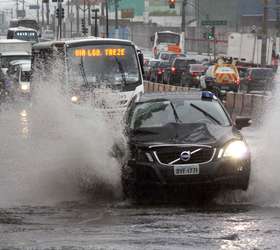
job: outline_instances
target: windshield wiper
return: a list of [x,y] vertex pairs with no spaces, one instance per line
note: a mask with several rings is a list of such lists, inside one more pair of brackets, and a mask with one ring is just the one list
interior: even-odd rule
[[117,64],[118,64],[119,70],[120,70],[123,84],[126,85],[127,83],[125,75],[125,72],[122,64],[119,59],[115,56],[116,57],[114,57]]
[[89,87],[89,85],[86,75],[83,61],[83,57],[81,55],[81,61],[79,65],[80,67],[80,72],[82,76],[84,83],[85,86],[88,87]]
[[211,119],[211,120],[215,122],[219,125],[221,125],[221,122],[214,117],[210,114],[208,112],[192,103],[189,105],[191,106],[202,113],[207,117]]
[[171,101],[170,104],[172,108],[175,119],[177,123],[182,123],[182,122],[179,117],[174,105]]

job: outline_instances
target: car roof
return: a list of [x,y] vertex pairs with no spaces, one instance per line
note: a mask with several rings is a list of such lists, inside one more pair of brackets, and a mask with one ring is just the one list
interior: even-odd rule
[[136,101],[137,103],[146,102],[150,102],[164,99],[172,101],[173,100],[201,100],[202,92],[199,90],[191,90],[187,92],[171,92],[153,93],[146,93],[142,94],[138,100]]
[[9,63],[10,65],[14,65],[21,64],[31,63],[31,59],[29,60],[24,59],[22,60],[14,60]]
[[21,51],[23,52],[19,51],[15,51],[17,52],[6,52],[0,53],[2,57],[3,56],[31,56],[31,54],[27,52]]
[[14,31],[31,31],[38,32],[34,29],[21,26],[17,26],[19,27],[12,27],[7,30]]

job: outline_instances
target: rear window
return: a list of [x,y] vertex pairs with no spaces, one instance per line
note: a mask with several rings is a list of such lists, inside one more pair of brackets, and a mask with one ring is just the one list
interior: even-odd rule
[[160,55],[160,59],[163,60],[169,60],[170,56],[171,55],[167,53],[163,53]]
[[185,68],[190,64],[195,64],[196,62],[196,61],[192,59],[190,60],[180,59],[176,59],[174,63],[174,66],[177,68]]
[[204,72],[205,71],[205,67],[202,65],[196,64],[198,65],[190,65],[190,71],[195,72]]
[[228,67],[218,67],[216,71],[216,73],[225,73],[232,74],[236,72],[232,69],[233,68]]
[[251,76],[255,79],[264,79],[270,77],[272,77],[273,73],[272,70],[268,69],[253,69],[251,72]]

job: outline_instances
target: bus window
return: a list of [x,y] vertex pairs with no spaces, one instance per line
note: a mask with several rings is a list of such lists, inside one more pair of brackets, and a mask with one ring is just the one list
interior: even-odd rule
[[118,88],[122,86],[128,91],[133,89],[137,86],[141,84],[141,72],[139,68],[136,51],[132,45],[114,45],[100,44],[98,45],[88,45],[81,47],[76,47],[68,48],[67,52],[68,64],[68,71],[70,83],[72,85],[76,85],[76,87],[85,84],[85,79],[89,84],[98,86],[101,85],[108,85],[114,88]]
[[158,33],[158,41],[159,45],[161,43],[176,44],[179,45],[180,41],[180,36],[179,34],[167,33]]

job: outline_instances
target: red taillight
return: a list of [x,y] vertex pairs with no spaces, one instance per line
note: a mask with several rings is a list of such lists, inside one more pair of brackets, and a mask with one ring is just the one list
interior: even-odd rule
[[235,82],[238,86],[240,83],[240,79],[235,80]]
[[175,73],[176,72],[176,68],[174,67],[171,68],[172,73]]
[[158,69],[158,74],[161,74],[165,71],[163,69]]
[[192,76],[194,77],[197,77],[198,75],[198,73],[196,72],[192,72]]

